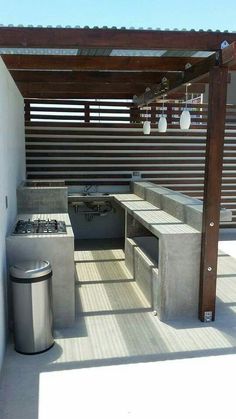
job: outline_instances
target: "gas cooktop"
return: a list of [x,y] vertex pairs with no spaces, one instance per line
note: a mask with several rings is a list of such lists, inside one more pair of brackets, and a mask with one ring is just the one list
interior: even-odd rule
[[29,219],[30,220],[19,220],[16,225],[13,234],[17,235],[34,234],[65,234],[66,232],[66,226],[64,221],[58,221],[54,219],[52,220],[44,220],[40,219],[34,220],[33,221]]

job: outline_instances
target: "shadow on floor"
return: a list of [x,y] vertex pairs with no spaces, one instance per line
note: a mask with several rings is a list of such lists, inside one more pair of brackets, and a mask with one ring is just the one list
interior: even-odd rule
[[116,239],[100,239],[88,240],[84,239],[80,240],[75,240],[75,251],[88,250],[90,251],[97,250],[123,249],[124,249],[124,238],[118,238]]
[[[122,298],[110,287],[115,284],[102,283],[105,298],[109,308],[106,312],[101,309],[81,314],[82,303],[78,293],[77,301],[78,315],[75,324],[69,328],[55,330],[56,343],[53,348],[43,354],[31,356],[21,355],[14,351],[13,342],[9,343],[1,376],[0,393],[1,419],[38,419],[38,405],[40,397],[40,373],[49,372],[136,363],[154,362],[169,360],[236,354],[236,312],[235,308],[236,300],[232,296],[236,290],[236,278],[226,270],[220,273],[217,303],[217,314],[216,321],[212,323],[202,323],[197,320],[188,320],[174,321],[166,323],[161,322],[153,314],[148,307],[144,307],[138,295],[130,301],[125,292]],[[230,268],[236,272],[236,263],[230,258]],[[226,255],[221,254],[219,260],[226,262]],[[99,295],[95,293],[94,300],[99,299]],[[127,280],[123,288],[127,290]],[[121,305],[126,301],[127,307]],[[128,284],[131,291],[132,284]]]

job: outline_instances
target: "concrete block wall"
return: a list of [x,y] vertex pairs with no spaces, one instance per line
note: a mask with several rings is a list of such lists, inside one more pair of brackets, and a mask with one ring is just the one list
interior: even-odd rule
[[201,239],[201,234],[195,230],[191,233],[175,234],[170,234],[160,239],[160,251],[159,258],[160,260],[158,272],[158,287],[156,290],[154,308],[158,313],[160,319],[164,321],[169,320],[174,320],[180,318],[197,318],[198,312],[199,285],[200,271]]
[[25,179],[25,149],[24,126],[24,101],[11,76],[0,57],[0,370],[3,361],[7,337],[7,296],[6,285],[7,279],[6,248],[5,239],[12,226],[15,221],[17,212],[16,191],[17,186]]
[[[128,264],[132,267],[132,257],[134,278],[149,302],[152,308],[157,311],[158,316],[162,321],[166,321],[181,318],[197,318],[200,268],[201,240],[201,236],[200,229],[193,228],[185,223],[186,217],[186,207],[192,204],[202,208],[202,202],[195,199],[174,191],[145,182],[140,182],[137,186],[134,185],[133,190],[143,199],[158,207],[156,210],[147,211],[145,216],[142,211],[130,212],[129,217],[129,224],[134,224],[134,228],[131,230],[127,228],[125,232],[133,234],[131,239],[127,234],[126,241],[126,253]],[[136,224],[132,222],[132,216],[135,221],[145,225],[146,229],[159,239],[158,261],[154,262],[147,254],[145,249],[140,249],[140,244],[136,239],[139,234],[140,228],[135,227]],[[163,224],[163,214],[170,215],[176,218],[170,220],[168,225],[168,216]],[[182,221],[175,223],[174,220],[176,219]],[[151,217],[146,216],[151,212]],[[198,220],[199,224],[199,228],[201,220]],[[150,240],[150,238],[145,238],[145,240]]]
[[[167,211],[168,207],[168,201],[164,198],[169,197],[175,199],[175,195],[177,197],[183,197],[184,195],[176,191],[171,190],[167,188],[156,185],[154,183],[148,182],[134,182],[132,189],[134,193],[143,199],[149,202],[158,208],[162,209]],[[176,216],[174,213],[172,214],[173,211],[169,214]],[[172,210],[171,206],[170,204],[169,209]]]
[[150,182],[131,182],[131,191],[135,194],[142,198],[143,199],[145,199],[146,188],[150,188],[156,185]]
[[[201,205],[201,201],[198,201],[197,199],[189,197],[184,195],[168,194],[169,195],[164,195],[162,198],[162,208],[167,212],[185,223],[192,225],[189,223],[187,223],[187,216],[186,207],[189,205]],[[201,225],[201,220],[199,220],[199,224],[195,227],[200,227]]]
[[[186,195],[154,184],[150,182],[133,182],[132,189],[138,196],[170,214],[187,224],[200,231],[202,230],[202,218],[203,206],[202,201],[195,198],[190,197]],[[228,209],[222,208],[220,212],[220,221],[228,222],[232,220],[232,212]]]
[[18,213],[68,213],[68,187],[57,187],[53,186],[47,187],[32,187],[20,185],[17,190],[17,195]]

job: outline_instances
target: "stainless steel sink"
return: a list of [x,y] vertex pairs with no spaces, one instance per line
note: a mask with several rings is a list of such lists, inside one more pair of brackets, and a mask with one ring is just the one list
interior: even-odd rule
[[108,193],[99,193],[96,192],[92,193],[70,193],[68,194],[68,198],[69,202],[80,201],[85,201],[83,202],[95,200],[93,201],[101,200],[105,201],[111,199],[111,195]]
[[101,193],[95,192],[93,193],[83,193],[82,196],[87,196],[98,197],[105,196],[109,196],[109,193]]

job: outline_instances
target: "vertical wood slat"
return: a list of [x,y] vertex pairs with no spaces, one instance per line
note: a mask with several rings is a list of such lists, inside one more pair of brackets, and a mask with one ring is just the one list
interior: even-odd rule
[[156,113],[156,107],[151,107],[151,115],[150,119],[152,124],[155,124],[157,122]]
[[140,123],[141,121],[141,111],[140,109],[135,107],[131,107],[130,110],[130,123]]
[[25,100],[25,121],[29,121],[31,120],[30,107],[30,102],[29,100]]
[[173,108],[172,104],[169,104],[168,102],[167,107],[167,124],[170,125],[172,124],[172,120]]
[[202,321],[210,321],[215,319],[216,282],[217,274],[217,262],[220,208],[223,159],[224,135],[226,108],[227,85],[228,71],[227,67],[213,67],[209,74],[209,94],[207,135],[205,169],[204,197],[203,210],[202,241],[199,298],[199,319]]
[[84,121],[85,119],[85,123],[89,123],[90,121],[90,108],[89,104],[86,104],[84,108],[84,112],[85,116]]

